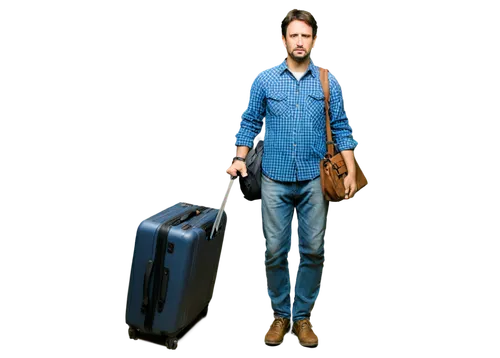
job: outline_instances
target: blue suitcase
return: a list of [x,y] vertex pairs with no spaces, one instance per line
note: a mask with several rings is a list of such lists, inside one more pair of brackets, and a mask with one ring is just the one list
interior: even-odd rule
[[219,210],[183,203],[179,203],[140,223],[137,233],[130,279],[126,312],[126,322],[129,326],[129,337],[133,339],[142,338],[164,343],[169,349],[175,349],[179,338],[199,320],[207,314],[209,304],[212,297],[221,252],[227,217],[224,211],[218,230],[210,240],[210,234]]

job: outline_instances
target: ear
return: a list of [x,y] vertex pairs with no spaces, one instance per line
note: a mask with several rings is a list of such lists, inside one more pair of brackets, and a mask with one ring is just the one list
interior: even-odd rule
[[285,37],[281,34],[279,34],[278,37],[280,41],[280,45],[284,48],[286,48],[286,44],[284,39]]
[[311,48],[313,48],[315,44],[315,42],[317,38],[317,37],[316,35],[313,39],[313,40]]
[[282,35],[282,40],[285,47],[286,47],[286,40],[285,36]]

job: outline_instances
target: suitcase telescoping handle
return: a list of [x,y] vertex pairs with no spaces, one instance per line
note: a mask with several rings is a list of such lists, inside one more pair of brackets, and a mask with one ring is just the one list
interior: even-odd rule
[[215,218],[214,226],[212,226],[212,231],[210,234],[210,239],[211,241],[214,235],[214,232],[219,231],[219,228],[220,222],[222,218],[222,214],[226,208],[227,204],[229,201],[229,197],[230,197],[233,190],[234,181],[237,177],[230,175],[223,195],[224,195],[221,202],[219,206],[219,212],[218,210],[217,215]]

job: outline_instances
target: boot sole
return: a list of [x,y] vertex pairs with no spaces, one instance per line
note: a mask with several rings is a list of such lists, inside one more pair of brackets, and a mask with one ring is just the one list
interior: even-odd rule
[[294,331],[294,334],[293,334],[297,340],[297,344],[302,348],[311,350],[318,349],[321,344],[321,342],[319,343],[305,343],[305,344],[300,342],[299,339],[295,333]]
[[307,346],[309,345],[300,344],[299,342],[299,347],[303,349],[306,349],[310,351],[314,351],[319,348],[319,344],[311,345]]
[[280,348],[283,344],[283,343],[278,344],[272,343],[273,344],[269,343],[264,343],[265,346],[270,349],[276,349]]
[[280,342],[273,342],[265,341],[265,344],[269,346],[276,346],[280,345],[283,341],[283,340]]

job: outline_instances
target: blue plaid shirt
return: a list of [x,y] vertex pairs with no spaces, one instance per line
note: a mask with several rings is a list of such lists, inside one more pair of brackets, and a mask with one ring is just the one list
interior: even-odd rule
[[[236,136],[236,145],[252,147],[254,139],[260,132],[263,124],[263,118],[266,117],[266,126],[262,164],[262,170],[265,175],[274,180],[288,182],[310,180],[319,176],[319,163],[326,152],[326,138],[324,96],[320,81],[319,68],[313,64],[312,59],[304,76],[298,81],[289,70],[285,61],[281,64],[259,74],[252,85],[249,105],[247,110],[243,113],[240,129]],[[344,109],[341,89],[334,76],[329,73],[330,95],[330,114],[332,133],[337,151],[354,149],[358,143],[352,138],[352,130],[348,122]]]

